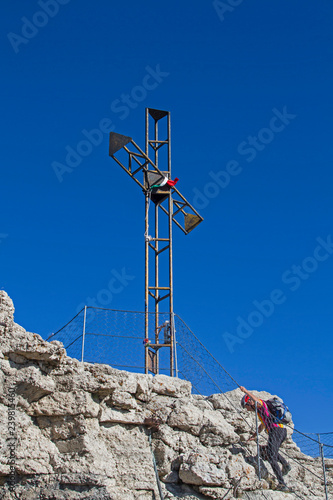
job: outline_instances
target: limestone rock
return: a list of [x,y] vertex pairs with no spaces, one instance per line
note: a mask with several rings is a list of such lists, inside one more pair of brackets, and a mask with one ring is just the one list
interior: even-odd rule
[[144,420],[149,414],[144,411],[140,413],[133,411],[129,411],[121,410],[113,408],[105,407],[101,407],[101,412],[99,418],[100,423],[104,425],[107,424],[113,424],[117,423],[124,424],[129,424],[142,425],[144,424]]
[[[295,494],[285,494],[274,490],[276,482],[269,464],[261,460],[262,481],[257,480],[256,443],[245,443],[254,424],[253,416],[241,410],[240,403],[242,395],[240,389],[207,397],[191,394],[191,384],[186,381],[159,375],[155,376],[125,372],[103,364],[82,363],[67,356],[62,344],[56,341],[46,342],[38,335],[26,331],[14,322],[14,306],[7,294],[0,290],[0,500],[22,499],[83,500],[151,500],[159,498],[158,482],[153,463],[154,454],[165,500],[196,500],[204,496],[208,499],[230,499],[234,498],[280,500],[324,498],[321,459],[305,456],[293,441],[293,426],[288,427],[288,438],[281,448],[290,458],[292,468],[287,477],[287,484],[295,490]],[[8,489],[11,449],[15,449],[15,467],[17,478],[13,493]],[[326,468],[329,484],[329,494],[332,494],[333,461],[326,460]],[[267,392],[254,392],[266,400],[272,396]],[[10,431],[14,419],[14,431]]]
[[44,415],[51,416],[67,415],[71,416],[76,415],[83,415],[86,417],[97,417],[100,409],[98,404],[93,401],[92,396],[84,391],[74,391],[72,392],[55,392],[51,395],[46,396],[38,402],[32,403],[27,412],[29,415],[36,416],[40,416]]
[[14,324],[14,311],[15,311],[14,307],[13,302],[6,292],[0,289],[0,327],[3,333],[12,328]]
[[153,446],[153,450],[159,473],[159,476],[162,477],[170,475],[173,469],[173,464],[179,455],[174,449],[168,446],[162,441],[156,440]]
[[130,393],[117,389],[113,392],[112,397],[112,404],[117,408],[126,409],[124,410],[132,409],[136,409],[138,406],[134,398]]
[[198,436],[203,423],[203,416],[202,411],[198,410],[191,400],[188,398],[184,398],[177,400],[167,422],[169,426],[180,429]]
[[191,383],[187,381],[180,379],[170,377],[163,375],[156,375],[153,379],[152,385],[152,389],[155,393],[163,395],[172,396],[178,398],[189,396],[191,395]]
[[160,396],[153,394],[148,402],[146,406],[154,416],[155,415],[162,423],[166,423],[175,405],[175,402],[173,398],[165,396]]
[[37,367],[33,366],[29,366],[16,372],[16,376],[12,378],[12,383],[15,383],[16,387],[16,393],[20,395],[30,403],[37,401],[45,396],[54,392],[56,388],[56,384],[53,379],[49,376],[41,373],[41,372]]
[[239,454],[231,456],[226,464],[226,471],[231,484],[235,486],[236,485],[245,490],[253,488],[253,486],[259,487],[259,482],[254,468],[247,463],[244,459],[243,455],[239,453]]
[[[55,445],[44,436],[39,428],[34,425],[31,419],[25,412],[15,411],[15,432],[15,436],[8,435],[8,430],[14,427],[8,427],[5,432],[2,425],[1,432],[2,452],[0,456],[0,475],[9,473],[8,457],[10,456],[10,447],[14,446],[16,458],[16,465],[17,473],[22,474],[45,474],[53,472],[53,466],[57,461],[58,455],[58,451]],[[7,426],[8,412],[7,407],[0,405],[0,418]]]
[[183,456],[183,461],[179,471],[179,476],[182,481],[188,484],[214,486],[221,486],[225,484],[226,480],[226,473],[224,468],[219,468],[216,459],[214,455],[189,453]]
[[87,425],[88,421],[83,415],[69,416],[70,415],[57,416],[51,415],[53,416],[41,416],[37,417],[37,423],[43,434],[48,439],[53,442],[60,440],[70,440],[78,436],[87,432]]
[[152,375],[144,376],[142,376],[138,374],[137,377],[137,385],[136,398],[141,401],[145,402],[149,402],[152,392],[152,382],[153,378]]
[[155,439],[164,442],[168,446],[177,451],[180,455],[184,453],[188,450],[203,451],[205,448],[201,443],[198,437],[186,432],[179,430],[173,429],[167,425],[160,425],[158,432],[154,435]]
[[203,415],[203,424],[200,430],[200,441],[204,444],[208,446],[221,446],[229,444],[237,443],[240,439],[238,434],[234,430],[234,429],[227,421],[223,416],[221,412],[217,411],[208,410],[204,410]]

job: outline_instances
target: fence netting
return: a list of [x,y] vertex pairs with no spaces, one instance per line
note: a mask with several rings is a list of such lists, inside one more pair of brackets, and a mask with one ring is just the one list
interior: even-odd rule
[[49,336],[47,340],[56,340],[62,342],[67,351],[68,356],[72,357],[76,359],[81,360],[82,347],[82,338],[84,318],[84,310],[82,309],[76,316],[63,327],[55,333]]
[[[58,331],[50,336],[47,340],[58,340],[62,342],[69,356],[85,362],[107,364],[119,369],[139,372],[144,370],[144,363],[145,313],[141,312],[125,311],[91,307],[83,309],[68,323]],[[148,313],[148,337],[151,341],[155,341],[155,313]],[[166,374],[169,370],[169,357],[165,351],[161,350],[160,357],[160,372]],[[164,324],[169,318],[169,313],[159,313],[159,324]]]
[[[91,307],[85,307],[74,318],[56,333],[51,335],[48,340],[57,340],[63,343],[68,355],[81,361],[108,364],[116,368],[134,372],[144,372],[146,341],[155,343],[157,327],[170,321],[170,313],[159,313],[156,321],[156,313],[148,313],[148,337],[145,333],[145,320],[147,315],[143,312],[123,311]],[[175,348],[175,366],[173,374],[191,382],[194,393],[206,396],[218,393],[226,393],[235,389],[240,386],[215,358],[211,354],[178,315],[174,315]],[[333,433],[319,434],[305,434],[293,428],[293,440],[303,453],[317,460],[318,464],[323,463],[323,469],[316,470],[313,474],[322,479],[326,492],[325,498],[327,498],[327,487],[326,470],[324,459],[333,459]],[[262,459],[267,459],[273,470],[279,468],[277,475],[279,482],[284,480],[279,472],[285,472],[288,460],[287,452],[279,456],[279,446],[269,445],[269,438],[261,436],[257,437],[258,445],[258,456]],[[170,349],[159,349],[159,373],[170,375]],[[244,418],[240,408],[235,408],[240,414]],[[163,337],[163,328],[160,333]],[[159,341],[163,344],[163,338]],[[248,445],[244,444],[244,450]]]
[[[62,342],[67,351],[68,356],[91,363],[103,363],[111,365],[116,368],[132,371],[144,371],[144,364],[145,312],[124,311],[90,307],[86,307],[86,313],[83,308],[71,321],[55,333],[49,336],[48,340],[57,340]],[[208,395],[218,392],[225,392],[235,389],[238,385],[233,379],[208,351],[179,316],[175,314],[174,319],[176,340],[177,344],[175,369],[179,377],[191,381],[195,393]],[[169,374],[169,354],[167,350],[159,349],[159,372]],[[156,330],[155,313],[148,313],[148,338],[154,343]],[[169,320],[169,313],[159,313],[157,322],[160,326]]]
[[193,388],[193,392],[207,396],[216,393],[224,393],[235,389],[239,387],[237,383],[210,353],[178,315],[175,315],[175,323],[179,377],[191,381]]

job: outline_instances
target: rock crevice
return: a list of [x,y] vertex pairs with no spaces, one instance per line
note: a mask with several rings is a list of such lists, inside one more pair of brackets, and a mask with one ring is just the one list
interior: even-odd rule
[[[324,498],[320,460],[303,455],[292,439],[292,427],[288,431],[288,440],[282,447],[292,459],[292,468],[287,481],[298,496],[274,491],[275,480],[269,465],[262,467],[264,480],[258,481],[255,444],[244,445],[253,423],[249,417],[241,414],[239,403],[241,396],[240,390],[205,397],[192,394],[190,382],[161,375],[153,376],[119,371],[107,365],[83,363],[68,357],[62,343],[44,341],[39,335],[28,332],[14,322],[14,306],[7,294],[0,290],[0,438],[0,500],[19,498],[26,500],[41,498],[57,500],[87,499],[102,500],[151,500],[160,498],[159,487],[154,469],[152,451],[156,461],[159,479],[165,499],[221,499],[244,498],[251,499]],[[9,482],[14,469],[15,474],[14,483]],[[269,393],[257,393],[266,399]]]

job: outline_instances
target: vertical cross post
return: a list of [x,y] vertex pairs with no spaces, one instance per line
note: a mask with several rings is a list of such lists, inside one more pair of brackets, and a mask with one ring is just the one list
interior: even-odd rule
[[[145,322],[144,330],[145,358],[145,373],[151,372],[155,374],[165,368],[171,376],[175,376],[175,365],[176,351],[173,304],[173,264],[172,241],[172,227],[174,223],[187,235],[204,220],[195,209],[178,190],[175,186],[178,179],[171,180],[171,125],[170,112],[166,111],[146,108],[146,123],[145,152],[137,145],[131,137],[112,132],[110,133],[109,154],[115,161],[141,188],[145,195]],[[150,304],[153,300],[154,314],[154,345],[149,338],[150,314],[152,313]],[[162,348],[169,348],[169,367],[165,366],[161,367],[160,353]],[[168,303],[168,320],[161,321],[159,305],[165,299]],[[149,224],[154,219],[154,237],[149,234]],[[161,343],[159,336],[164,327],[164,339]],[[159,217],[160,209],[167,217]],[[139,178],[143,173],[143,181]],[[151,205],[156,206],[152,210]]]
[[[145,153],[147,157],[151,158],[152,163],[147,165],[147,169],[145,173],[146,205],[146,212],[145,233],[146,237],[145,246],[145,336],[148,339],[149,329],[149,299],[153,298],[155,341],[155,372],[159,373],[160,367],[159,350],[162,346],[159,337],[160,330],[159,305],[162,300],[168,300],[170,342],[168,346],[170,350],[170,376],[174,376],[174,338],[173,295],[172,233],[173,213],[172,191],[169,186],[151,187],[159,184],[162,180],[160,171],[166,179],[171,180],[171,127],[170,112],[146,108],[146,146]],[[159,211],[161,204],[167,200],[168,206],[167,214],[168,220],[162,232],[160,228]],[[148,232],[151,213],[149,209],[151,200],[155,204],[154,211],[154,237],[149,237]],[[168,269],[161,267],[160,254],[165,251],[168,255]],[[149,365],[148,353],[146,348],[145,359],[145,372],[148,373]],[[162,120],[164,134],[163,138],[160,133],[159,125]],[[153,261],[150,266],[150,254]]]

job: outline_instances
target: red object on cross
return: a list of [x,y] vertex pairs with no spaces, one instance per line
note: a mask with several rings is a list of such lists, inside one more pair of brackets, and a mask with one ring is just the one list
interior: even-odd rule
[[180,179],[176,177],[174,180],[168,180],[167,183],[168,185],[173,187],[179,180]]

